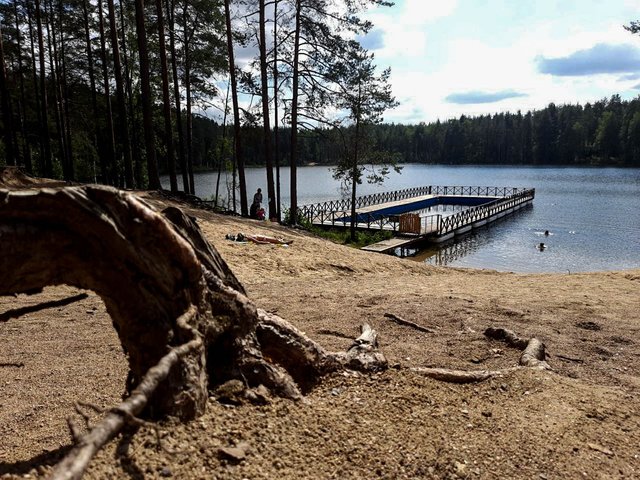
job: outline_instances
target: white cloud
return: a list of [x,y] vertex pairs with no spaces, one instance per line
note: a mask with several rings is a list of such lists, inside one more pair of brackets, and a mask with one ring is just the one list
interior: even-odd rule
[[427,37],[426,32],[429,24],[434,21],[453,14],[457,6],[457,0],[405,0],[402,4],[398,4],[390,9],[386,7],[381,7],[371,11],[364,16],[375,24],[376,30],[381,31],[384,45],[376,51],[381,57],[398,58],[417,58],[426,55]]
[[453,14],[457,6],[457,0],[405,0],[403,6],[401,13],[401,23],[404,27],[419,26],[423,26],[428,23],[433,21]]
[[[422,32],[425,41],[421,52],[423,56],[420,61],[398,53],[397,57],[377,54],[380,65],[391,64],[393,92],[402,105],[385,115],[387,121],[404,122],[433,121],[437,118],[444,120],[465,115],[491,114],[502,111],[523,111],[542,108],[552,102],[559,104],[593,101],[626,90],[630,91],[638,82],[632,79],[624,80],[618,75],[598,75],[579,77],[555,77],[539,73],[535,59],[540,56],[557,57],[569,55],[577,51],[587,49],[599,43],[632,43],[636,40],[618,24],[611,23],[598,31],[591,31],[578,27],[567,30],[564,18],[556,21],[529,25],[526,30],[517,32],[518,36],[497,47],[490,37],[486,39],[478,36],[450,39],[432,39],[439,42],[432,47],[444,50],[444,63],[435,69],[429,62],[432,54],[426,47],[426,33]],[[517,91],[527,96],[510,98],[494,103],[457,105],[444,101],[448,95],[471,91],[488,92]],[[392,41],[391,45],[401,52],[401,47]],[[416,119],[417,112],[423,112],[423,118]]]

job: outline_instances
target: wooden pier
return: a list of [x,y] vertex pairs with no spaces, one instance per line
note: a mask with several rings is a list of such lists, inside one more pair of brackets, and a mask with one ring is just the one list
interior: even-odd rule
[[[394,238],[363,247],[364,250],[384,253],[413,247],[420,243],[440,243],[510,214],[531,203],[535,196],[535,189],[498,187],[437,186],[427,186],[360,197],[356,201],[356,228],[370,230],[386,230],[394,232]],[[351,200],[345,199],[300,207],[299,215],[314,225],[348,228],[351,223]],[[414,212],[438,205],[463,205],[469,207],[451,215],[436,214],[420,216]]]

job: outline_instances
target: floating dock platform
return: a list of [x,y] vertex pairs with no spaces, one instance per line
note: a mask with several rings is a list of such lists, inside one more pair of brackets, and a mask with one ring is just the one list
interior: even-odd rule
[[[363,230],[385,230],[394,232],[394,238],[363,247],[363,250],[386,253],[413,247],[421,243],[441,243],[510,214],[533,202],[536,189],[528,188],[450,186],[427,186],[360,197],[356,198],[356,228]],[[350,200],[339,200],[304,206],[299,209],[299,215],[315,226],[350,228],[352,212]],[[449,215],[433,214],[422,216],[414,213],[438,205],[461,205],[467,208]]]

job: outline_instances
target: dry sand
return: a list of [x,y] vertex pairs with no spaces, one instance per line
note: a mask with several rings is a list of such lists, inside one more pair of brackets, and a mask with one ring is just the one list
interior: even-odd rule
[[[378,375],[338,374],[327,378],[300,403],[274,398],[266,406],[224,405],[212,398],[206,415],[188,424],[165,421],[157,429],[146,425],[134,436],[119,437],[96,457],[85,478],[320,479],[369,478],[640,478],[640,271],[530,275],[432,267],[415,262],[356,250],[276,225],[190,210],[258,306],[279,314],[329,349],[346,349],[364,321],[379,330],[381,347],[394,367]],[[71,443],[65,418],[75,416],[74,402],[86,402],[106,409],[120,401],[128,367],[102,301],[89,291],[89,297],[67,306],[45,309],[0,322],[0,478],[33,478],[45,474]],[[519,352],[482,337],[487,326],[509,327],[521,336],[537,336],[546,343],[552,371],[521,370],[474,385],[444,384],[411,371],[409,367],[432,366],[474,370],[516,366]],[[0,312],[76,295],[79,291],[64,286],[46,289],[41,295],[0,298]],[[234,243],[224,239],[226,234],[240,232],[284,236],[295,241],[290,247]],[[435,334],[423,333],[388,321],[386,311],[436,330]],[[235,460],[225,456],[221,448],[238,446],[247,456]]]

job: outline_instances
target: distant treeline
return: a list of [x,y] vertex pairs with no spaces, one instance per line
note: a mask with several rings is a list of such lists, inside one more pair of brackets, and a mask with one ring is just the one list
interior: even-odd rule
[[[476,164],[568,165],[640,166],[640,97],[629,101],[622,101],[617,94],[611,98],[583,105],[550,105],[543,109],[524,113],[504,113],[474,117],[465,116],[443,122],[421,123],[416,125],[386,124],[372,126],[372,137],[377,149],[399,153],[400,161],[407,163]],[[300,143],[300,158],[303,163],[336,164],[340,151],[335,132],[324,130],[306,133]],[[247,163],[251,165],[261,165],[261,131],[257,128],[245,128],[244,138]],[[288,158],[288,142],[289,130],[281,128],[278,142],[281,161]]]
[[[456,164],[586,165],[615,166],[640,166],[640,98],[623,102],[617,94],[610,99],[582,105],[550,105],[543,109],[529,112],[505,113],[475,117],[463,116],[443,122],[421,123],[416,125],[384,124],[371,126],[371,136],[377,150],[396,152],[403,163]],[[234,129],[228,125],[224,134],[222,125],[206,117],[193,115],[192,161],[196,170],[232,169],[230,148]],[[343,151],[336,131],[320,129],[303,133],[298,142],[300,164],[335,165]],[[247,166],[264,166],[263,130],[261,125],[242,127],[243,149]],[[90,181],[96,164],[93,151],[82,156],[83,145],[79,142],[76,146],[79,158],[78,178]],[[277,139],[279,165],[289,166],[291,128],[279,127]],[[167,159],[164,151],[159,148],[159,168],[162,173],[167,173]],[[90,136],[88,130],[85,135],[75,137],[81,139]],[[78,121],[77,130],[83,125]],[[0,154],[0,166],[4,162]]]

